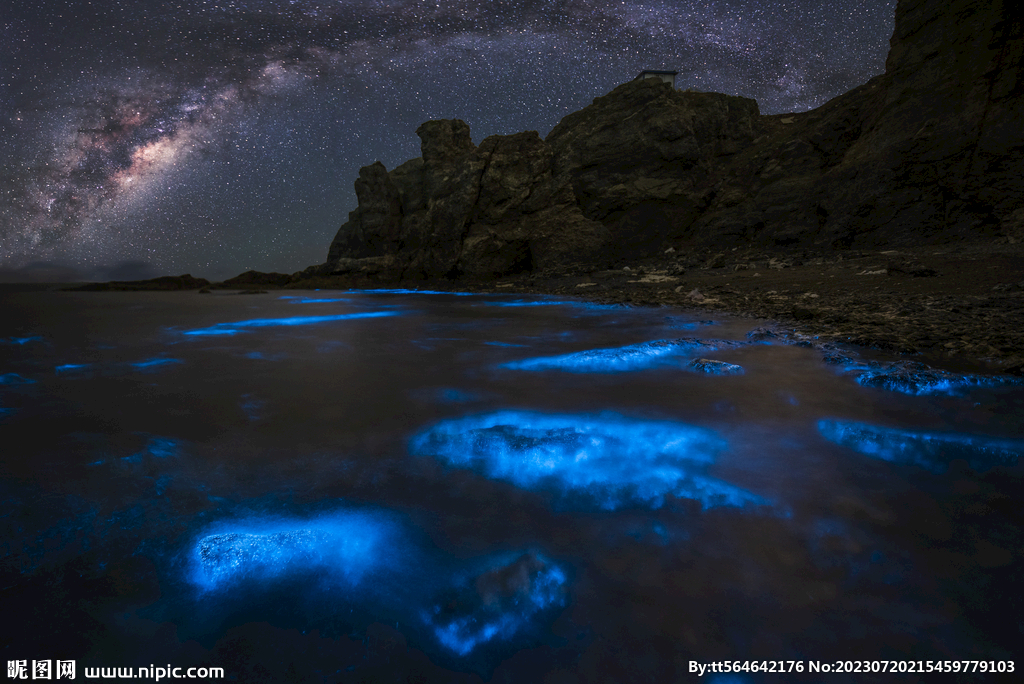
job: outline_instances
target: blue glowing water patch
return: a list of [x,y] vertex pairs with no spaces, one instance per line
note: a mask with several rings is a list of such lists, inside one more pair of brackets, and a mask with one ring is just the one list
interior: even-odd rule
[[438,598],[424,617],[441,644],[459,656],[466,656],[483,643],[509,640],[530,626],[541,613],[549,609],[564,606],[566,598],[566,575],[558,566],[538,554],[532,552],[509,557],[492,564],[485,572],[463,582]]
[[222,525],[197,540],[192,550],[192,582],[206,591],[224,590],[244,582],[265,582],[299,574],[312,573],[328,583],[355,587],[376,571],[392,566],[398,552],[394,540],[396,529],[393,523],[378,515],[359,512],[346,512],[308,520],[296,519],[254,520]]
[[502,368],[532,371],[554,370],[585,373],[589,372],[608,373],[642,370],[662,365],[678,356],[701,353],[740,346],[744,343],[725,340],[705,340],[694,338],[683,338],[672,340],[659,340],[612,348],[593,349],[558,356],[538,357],[501,364]]
[[6,374],[0,375],[0,385],[10,385],[12,386],[17,385],[32,384],[36,382],[35,380],[24,377],[16,373],[8,373]]
[[310,316],[264,319],[253,319],[227,323],[221,323],[206,328],[184,331],[183,335],[196,336],[234,335],[249,329],[276,326],[294,326],[307,325],[353,319],[385,317],[399,315],[398,311],[377,311],[371,312],[318,316]]
[[141,371],[150,371],[169,366],[184,363],[180,359],[161,357],[152,358],[129,364],[135,369]]
[[27,336],[25,337],[11,337],[0,339],[0,342],[5,344],[22,346],[28,343],[43,340],[42,336]]
[[821,420],[818,424],[819,432],[829,441],[854,450],[865,455],[895,463],[914,465],[939,473],[945,472],[953,459],[965,459],[974,470],[983,471],[999,466],[1014,466],[1024,452],[1024,441],[992,438],[984,436],[959,434],[918,432],[839,420]]
[[63,364],[55,367],[55,373],[59,375],[64,374],[72,374],[84,372],[90,368],[92,364]]
[[726,482],[709,477],[703,472],[715,459],[726,443],[709,430],[675,422],[637,420],[611,414],[597,416],[544,414],[520,411],[501,412],[444,421],[412,438],[409,451],[414,455],[432,455],[454,466],[476,469],[486,477],[507,481],[526,489],[552,489],[567,497],[581,498],[608,511],[634,504],[658,509],[668,495],[699,501],[705,509],[717,506],[742,506],[766,501]]
[[957,395],[972,387],[991,387],[1024,384],[1024,379],[1008,376],[1000,376],[964,373],[957,373],[936,369],[919,362],[906,360],[884,363],[874,362],[860,363],[847,358],[839,362],[844,364],[843,371],[848,374],[856,376],[856,380],[860,385],[913,395]]
[[527,345],[511,343],[494,341],[485,342],[486,345],[493,346],[513,348],[518,347],[526,347]]
[[247,394],[242,395],[242,400],[239,405],[250,421],[253,422],[260,420],[263,416],[263,410],[266,402],[255,397],[251,394]]
[[338,302],[346,303],[354,301],[350,298],[310,298],[288,297],[282,297],[282,300],[286,298],[291,300],[291,303],[301,304],[318,303],[340,303]]
[[445,403],[464,403],[478,400],[480,396],[475,393],[462,390],[455,388],[439,388],[436,394],[437,399]]
[[354,292],[377,294],[412,294],[435,295],[470,296],[479,296],[483,293],[448,291],[418,290],[409,289],[368,289],[364,290],[354,290]]
[[150,457],[163,459],[179,455],[180,449],[180,443],[176,440],[164,437],[151,437],[147,442],[146,446],[140,451],[122,458],[122,461],[133,464],[137,464],[142,463],[145,458]]
[[744,374],[744,370],[741,366],[717,360],[703,358],[696,359],[689,363],[686,368],[693,371],[713,375],[735,375]]
[[554,306],[574,305],[578,302],[555,300],[534,300],[519,299],[506,301],[495,300],[480,302],[477,306],[519,307]]

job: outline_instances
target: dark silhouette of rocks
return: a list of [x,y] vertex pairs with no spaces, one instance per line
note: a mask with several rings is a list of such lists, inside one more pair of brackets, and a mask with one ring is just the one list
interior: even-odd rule
[[288,284],[292,281],[292,276],[275,272],[267,273],[250,270],[215,285],[216,287],[224,289],[233,289],[256,290],[253,286],[268,287],[281,287]]
[[477,279],[556,269],[595,269],[656,255],[670,248],[681,254],[708,248],[827,252],[965,241],[1020,240],[1024,237],[1024,83],[1019,77],[1024,47],[1021,22],[1008,3],[961,0],[900,0],[885,73],[814,110],[796,114],[761,116],[753,100],[720,94],[679,91],[655,79],[626,82],[581,111],[566,116],[542,141],[535,131],[490,137],[474,147],[467,124],[458,120],[432,120],[419,127],[422,155],[389,172],[379,162],[363,168],[355,185],[359,205],[339,231],[318,274],[349,274],[387,280],[447,277]]
[[135,281],[115,281],[103,283],[86,283],[64,289],[71,291],[165,291],[196,290],[209,286],[210,282],[206,279],[192,277],[189,273],[178,276],[164,276],[151,279]]

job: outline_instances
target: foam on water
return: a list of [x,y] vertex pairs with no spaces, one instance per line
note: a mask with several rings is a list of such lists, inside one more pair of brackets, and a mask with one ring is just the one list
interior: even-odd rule
[[267,583],[291,575],[312,573],[330,584],[356,587],[375,572],[393,566],[401,552],[394,542],[397,528],[393,522],[378,514],[362,512],[343,512],[311,519],[252,519],[218,525],[196,541],[192,550],[191,581],[205,591],[226,590],[245,582]]

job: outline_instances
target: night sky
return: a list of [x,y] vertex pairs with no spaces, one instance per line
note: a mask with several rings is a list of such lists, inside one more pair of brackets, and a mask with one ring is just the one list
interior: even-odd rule
[[883,72],[896,0],[625,0],[445,0],[280,0],[155,2],[151,0],[6,0],[0,13],[0,280],[131,279],[186,272],[217,280],[250,269],[290,272],[324,261],[331,238],[355,205],[353,183],[360,167],[380,159],[389,169],[419,154],[418,124],[433,118],[461,118],[470,125],[473,139],[534,129],[544,137],[559,120],[647,68],[679,70],[677,87],[755,97],[763,113],[809,110]]

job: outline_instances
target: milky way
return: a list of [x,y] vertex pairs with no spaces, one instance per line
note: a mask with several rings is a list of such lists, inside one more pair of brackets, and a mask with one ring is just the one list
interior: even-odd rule
[[73,265],[84,277],[134,272],[229,276],[248,268],[289,272],[323,261],[331,237],[356,203],[351,185],[360,167],[379,159],[389,168],[419,154],[415,127],[430,118],[460,118],[469,123],[476,143],[491,134],[534,129],[545,135],[559,120],[647,68],[679,70],[678,87],[755,97],[763,114],[811,109],[883,71],[896,0],[676,0],[669,2],[562,0],[424,2],[416,0],[254,0],[250,2],[120,0],[15,2],[0,18],[0,279],[29,272],[43,262]]

